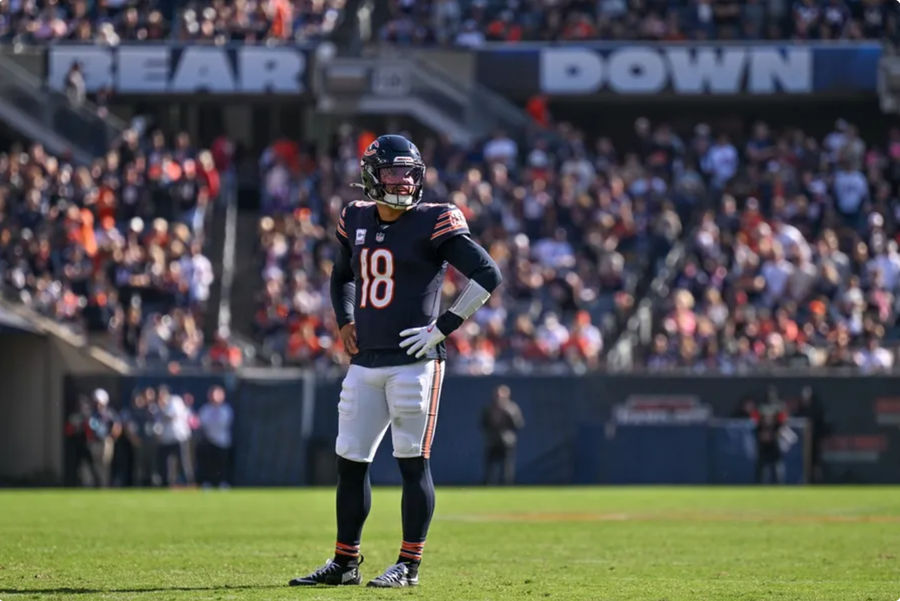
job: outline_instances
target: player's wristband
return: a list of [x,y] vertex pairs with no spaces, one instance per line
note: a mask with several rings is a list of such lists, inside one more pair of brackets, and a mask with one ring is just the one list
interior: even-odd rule
[[465,321],[457,315],[456,315],[448,311],[439,316],[436,322],[436,326],[445,336],[449,336],[454,331]]

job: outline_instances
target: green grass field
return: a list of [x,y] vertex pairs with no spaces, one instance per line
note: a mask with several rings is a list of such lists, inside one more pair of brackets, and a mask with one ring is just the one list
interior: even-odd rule
[[[895,601],[900,595],[900,488],[644,488],[441,489],[417,589],[384,591],[357,587],[298,589],[285,586],[289,578],[320,565],[330,554],[334,538],[333,489],[198,491],[0,491],[0,599],[219,600],[307,600],[412,598],[461,601],[504,599],[724,601],[745,600],[860,600]],[[395,559],[400,540],[398,489],[377,488],[363,541],[363,577],[373,577]]]

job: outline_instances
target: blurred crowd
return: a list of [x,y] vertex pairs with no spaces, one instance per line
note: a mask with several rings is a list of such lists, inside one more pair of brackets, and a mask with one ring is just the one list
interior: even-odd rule
[[220,193],[220,172],[228,167],[227,144],[219,144],[216,152],[195,149],[185,132],[167,140],[161,130],[140,135],[136,129],[127,129],[106,154],[87,166],[77,166],[46,153],[39,144],[0,154],[0,281],[4,294],[79,331],[112,340],[112,346],[143,363],[216,364],[228,368],[235,357],[205,353],[203,334],[204,316],[214,275],[212,265],[203,250],[205,225],[211,204]]
[[884,39],[897,41],[899,14],[894,0],[494,0],[391,0],[391,19],[380,30],[381,41],[402,44],[434,44],[473,47],[489,42],[615,40],[655,40],[675,42],[686,40],[755,40],[760,39],[837,40]]
[[[635,364],[652,370],[735,371],[754,368],[844,366],[870,372],[894,368],[900,307],[900,201],[900,128],[887,131],[885,139],[863,141],[855,125],[839,119],[821,140],[793,127],[777,131],[760,121],[746,135],[733,138],[702,123],[681,135],[666,124],[637,119],[630,148],[619,150],[607,137],[592,138],[562,122],[520,144],[503,132],[465,149],[433,136],[418,140],[428,167],[424,200],[455,203],[465,214],[474,237],[488,249],[504,273],[504,285],[481,310],[449,339],[452,372],[479,374],[542,370],[579,372],[605,367],[604,346],[616,340],[634,306],[639,287],[655,274],[662,258],[679,241],[686,251],[665,284],[671,293],[655,297],[643,341],[635,349]],[[274,363],[332,366],[347,361],[337,335],[328,294],[335,217],[346,202],[360,195],[347,185],[358,179],[358,157],[373,135],[345,126],[327,156],[317,156],[291,141],[276,141],[261,158],[264,210],[259,229],[264,284],[254,324],[264,355]],[[461,280],[452,269],[443,293],[445,303],[455,297]]]
[[[841,366],[872,372],[892,369],[896,361],[900,306],[900,128],[887,129],[883,139],[863,139],[854,124],[839,119],[827,134],[818,138],[793,127],[777,130],[760,121],[744,136],[730,136],[701,122],[686,132],[640,118],[625,148],[560,121],[517,139],[502,131],[465,148],[432,134],[416,137],[427,164],[424,202],[453,202],[466,215],[473,237],[488,249],[504,273],[504,284],[488,303],[449,339],[452,372],[474,374],[532,371],[582,372],[606,367],[605,353],[622,332],[663,257],[677,244],[686,251],[666,285],[669,293],[656,298],[634,353],[634,365],[651,369],[731,372],[755,368]],[[196,150],[185,133],[168,140],[161,132],[129,129],[103,158],[79,168],[46,153],[39,144],[0,155],[0,280],[4,294],[147,365],[237,368],[244,358],[227,334],[205,324],[214,273],[204,249],[207,216],[233,160],[231,144],[218,138],[210,150]],[[344,125],[325,151],[287,139],[273,142],[258,160],[261,203],[258,237],[261,280],[251,327],[264,362],[337,369],[348,361],[337,334],[328,292],[337,215],[347,202],[358,198],[358,158],[376,134]],[[451,270],[443,291],[445,304],[457,296],[462,278]]]
[[[619,153],[608,138],[591,140],[569,124],[561,123],[551,131],[534,136],[526,148],[500,130],[489,139],[464,149],[436,136],[416,139],[427,166],[423,202],[451,202],[463,211],[474,238],[488,250],[504,273],[504,284],[485,306],[450,337],[451,371],[479,374],[534,370],[583,371],[600,367],[605,340],[614,339],[634,303],[635,288],[659,257],[663,257],[681,233],[682,218],[701,198],[706,187],[701,178],[674,172],[673,134],[665,127],[653,133],[653,157],[643,161],[636,152]],[[262,156],[264,215],[259,224],[264,288],[259,297],[255,328],[265,356],[273,362],[307,365],[336,365],[347,361],[337,334],[328,292],[336,219],[345,202],[359,198],[360,191],[348,185],[359,180],[359,155],[374,138],[374,133],[344,126],[326,156],[317,157],[292,141],[278,140]],[[443,290],[445,303],[456,297],[464,280],[452,269]]]
[[189,2],[186,9],[181,11],[175,37],[182,41],[199,41],[221,43],[232,41],[251,43],[269,40],[305,42],[320,40],[328,36],[337,24],[346,0],[238,0],[231,2],[223,0]]
[[147,0],[12,0],[0,3],[0,41],[12,41],[24,43],[42,43],[59,40],[95,43],[114,46],[124,42],[164,40],[197,41],[221,44],[230,41],[252,43],[273,40],[306,42],[320,39],[328,35],[338,21],[345,0],[215,0],[209,1]]
[[87,42],[108,45],[116,45],[123,41],[145,41],[161,40],[170,37],[172,17],[164,9],[167,3],[148,0],[129,2],[121,0],[92,1],[84,0],[11,0],[0,4],[0,41],[10,41],[18,43],[44,43],[55,41]]
[[65,431],[67,484],[98,487],[155,486],[188,486],[195,485],[229,487],[230,459],[234,413],[223,387],[216,385],[209,388],[206,403],[198,402],[190,393],[176,394],[163,385],[158,387],[148,386],[134,391],[130,403],[118,410],[111,407],[109,393],[100,387],[88,395],[81,395],[75,408],[67,417]]
[[685,157],[695,156],[715,190],[712,205],[701,214],[697,227],[685,238],[689,254],[671,284],[672,292],[656,306],[655,335],[641,354],[649,369],[684,367],[699,371],[731,371],[753,367],[806,366],[856,367],[866,372],[891,369],[895,363],[900,305],[900,254],[898,248],[900,165],[900,129],[889,129],[884,139],[863,141],[854,125],[840,119],[821,141],[795,128],[773,131],[764,123],[757,123],[748,139],[735,142],[700,125],[683,146]]
[[[664,40],[669,41],[726,39],[731,40],[780,39],[811,40],[842,40],[883,39],[897,41],[898,13],[892,0],[386,0],[385,21],[376,33],[379,40],[399,44],[434,44],[473,47],[488,41]],[[103,0],[14,0],[0,3],[0,40],[33,43],[63,40],[115,45],[122,42],[169,39],[224,43],[231,40],[251,43],[274,41],[316,41],[329,36],[341,20],[347,0]],[[379,7],[369,4],[366,14],[380,14]]]

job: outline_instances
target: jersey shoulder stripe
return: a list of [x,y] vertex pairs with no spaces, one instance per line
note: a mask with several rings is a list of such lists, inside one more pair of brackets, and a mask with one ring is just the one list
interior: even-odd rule
[[443,220],[454,218],[464,220],[464,216],[462,212],[458,207],[451,205],[443,205],[442,207],[444,210],[439,213],[436,221],[439,222]]
[[442,236],[449,233],[457,231],[462,231],[466,232],[469,230],[465,224],[461,224],[459,225],[449,225],[441,229],[436,231],[432,234],[431,239],[433,240]]
[[434,229],[438,229],[450,223],[460,221],[458,216],[455,220],[453,214],[447,213],[436,220]]
[[454,205],[447,203],[434,206],[439,207],[439,211],[434,223],[430,239],[434,241],[448,234],[461,233],[468,233],[468,225],[464,215],[460,209]]
[[466,221],[465,217],[460,209],[454,206],[446,206],[446,210],[439,214],[435,222],[434,230],[442,229],[444,227],[448,225],[466,225]]

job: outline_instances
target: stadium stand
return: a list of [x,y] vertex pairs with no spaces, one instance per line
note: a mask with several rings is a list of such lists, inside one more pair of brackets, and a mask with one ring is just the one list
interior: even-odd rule
[[898,25],[896,14],[890,10],[889,2],[866,0],[859,2],[802,0],[797,2],[752,0],[659,0],[631,1],[621,0],[540,2],[532,0],[438,0],[428,1],[405,0],[391,3],[391,16],[380,32],[380,40],[402,44],[435,44],[473,47],[488,42],[619,40],[656,40],[672,42],[694,40],[750,40],[765,39],[826,40],[897,39]]
[[[672,165],[660,156],[652,169],[633,155],[619,156],[609,139],[599,139],[592,148],[581,132],[563,123],[552,142],[543,137],[521,152],[502,132],[479,147],[462,149],[434,137],[423,140],[422,147],[428,166],[425,201],[450,201],[463,209],[475,237],[490,251],[505,273],[503,292],[450,339],[457,371],[476,374],[540,368],[585,370],[600,367],[604,339],[614,337],[633,303],[636,287],[677,238],[682,228],[678,211],[699,202],[704,187],[673,179]],[[264,216],[260,223],[264,292],[260,295],[255,330],[267,356],[297,364],[343,361],[327,293],[327,274],[336,215],[345,202],[359,195],[345,185],[357,177],[357,154],[372,134],[346,135],[336,146],[334,156],[315,162],[297,146],[282,142],[272,145],[262,158]],[[444,290],[446,297],[454,297],[459,281],[454,276]],[[671,134],[663,127],[661,141]]]
[[765,123],[758,123],[740,152],[726,140],[715,143],[701,133],[690,142],[693,149],[709,148],[700,158],[702,167],[721,190],[686,239],[688,257],[670,285],[675,292],[655,306],[654,337],[643,351],[648,367],[655,370],[682,367],[698,371],[731,371],[755,367],[854,366],[866,371],[889,370],[895,360],[898,277],[900,270],[897,235],[900,210],[896,201],[900,132],[893,128],[885,141],[863,141],[853,126],[840,119],[833,130],[821,141],[793,127],[773,134]]
[[[639,120],[636,152],[619,153],[608,138],[592,140],[568,124],[557,124],[554,136],[537,137],[521,150],[502,133],[474,148],[459,148],[435,136],[421,141],[429,167],[426,200],[448,199],[462,208],[477,239],[488,248],[503,269],[506,283],[501,294],[450,339],[456,372],[479,374],[540,369],[586,371],[604,366],[604,349],[615,339],[660,260],[680,239],[689,252],[670,284],[673,293],[654,305],[653,336],[636,350],[648,369],[734,370],[756,366],[841,365],[876,371],[894,366],[899,265],[896,201],[900,132],[891,129],[884,145],[862,140],[854,127],[841,119],[822,141],[793,128],[777,132],[758,122],[747,139],[733,142],[701,123],[683,140],[666,125]],[[119,144],[91,166],[77,167],[48,155],[39,145],[0,156],[4,288],[7,294],[79,330],[109,335],[117,348],[140,361],[235,366],[242,362],[226,339],[203,341],[202,326],[213,273],[209,259],[203,253],[204,213],[221,188],[215,159],[210,151],[195,151],[184,133],[170,146],[160,131],[141,137],[129,129]],[[253,329],[265,360],[278,364],[330,366],[346,362],[326,294],[335,219],[343,203],[355,197],[356,156],[371,132],[345,130],[331,155],[317,157],[293,141],[278,140],[260,158],[262,211],[258,229],[262,282]],[[452,298],[460,281],[452,277],[443,291]]]
[[[231,436],[211,455],[201,411],[221,396],[234,404],[232,475],[220,480],[241,486],[319,484],[334,480],[335,403],[348,361],[328,295],[338,217],[346,203],[361,198],[359,157],[378,133],[404,133],[421,148],[426,168],[424,202],[454,202],[502,271],[502,287],[450,337],[444,428],[460,427],[455,453],[434,455],[441,485],[478,483],[480,407],[500,383],[508,386],[531,427],[520,439],[522,483],[747,483],[761,479],[759,442],[783,454],[786,469],[772,481],[896,482],[899,401],[894,393],[900,348],[900,54],[900,5],[894,0],[103,0],[0,0],[0,327],[7,390],[2,436],[16,451],[0,455],[0,483],[202,486],[211,456],[221,468]],[[451,269],[442,291],[446,308],[465,281]],[[398,485],[397,474],[373,471],[373,483]]]
[[5,3],[0,22],[0,40],[37,44],[63,40],[115,45],[123,41],[148,41],[165,39],[170,36],[172,19],[161,10],[158,2],[125,3],[121,2],[91,3],[82,0],[57,2],[17,2]]
[[[487,42],[618,40],[656,40],[672,42],[694,40],[846,40],[883,39],[897,42],[898,30],[897,15],[881,0],[863,0],[858,2],[802,0],[798,1],[676,0],[627,1],[623,0],[540,2],[533,0],[396,0],[384,3],[387,10],[377,38],[395,44],[433,44],[472,47]],[[90,3],[85,0],[45,2],[19,0],[0,6],[0,39],[33,44],[61,40],[117,45],[122,42],[172,39],[182,41],[220,43],[231,41],[254,43],[266,41],[315,41],[328,37],[341,21],[346,0],[263,0],[167,2],[157,1]]]
[[[900,133],[892,131],[886,146],[862,141],[854,127],[841,119],[821,142],[793,127],[776,134],[760,122],[746,139],[733,143],[701,122],[684,142],[670,127],[640,119],[636,125],[638,152],[619,154],[606,137],[590,143],[582,133],[566,124],[558,125],[562,144],[551,147],[544,138],[519,151],[509,139],[499,137],[478,148],[458,149],[436,139],[425,140],[430,199],[448,198],[464,209],[475,236],[489,248],[505,272],[504,293],[450,340],[458,372],[493,373],[519,369],[592,369],[602,365],[601,348],[615,335],[633,304],[638,282],[651,276],[660,258],[680,239],[691,251],[670,286],[677,291],[655,306],[654,336],[638,353],[651,369],[735,370],[760,365],[850,365],[879,370],[893,365],[893,352],[881,347],[883,337],[895,331],[898,276],[896,180]],[[316,162],[296,145],[280,142],[263,155],[265,217],[259,222],[265,290],[260,296],[255,330],[267,356],[301,365],[343,362],[326,292],[330,239],[339,207],[355,196],[343,185],[355,177],[355,158],[362,136],[342,139],[333,156]],[[696,223],[682,235],[682,223]],[[455,281],[444,291],[452,297]]]
[[275,0],[226,2],[222,0],[210,2],[187,2],[155,1],[90,3],[85,0],[68,0],[60,2],[40,2],[30,1],[5,3],[0,9],[0,41],[10,40],[25,43],[43,43],[53,41],[91,42],[113,46],[123,42],[173,40],[196,42],[222,43],[228,41],[250,43],[272,40],[312,41],[327,35],[337,22],[343,2],[339,0],[303,1]]
[[114,347],[140,362],[194,364],[208,359],[203,352],[202,324],[213,276],[212,265],[203,252],[204,226],[208,207],[219,196],[219,173],[211,152],[194,149],[188,136],[181,132],[170,145],[160,130],[142,136],[130,128],[106,155],[89,166],[76,166],[46,153],[40,145],[0,154],[0,266],[5,294],[82,332],[107,335]]
[[[666,125],[638,120],[638,152],[620,154],[606,137],[591,141],[568,124],[556,125],[556,136],[532,140],[524,150],[500,133],[480,147],[462,149],[436,137],[422,142],[429,168],[427,200],[449,199],[462,208],[477,239],[488,247],[506,274],[504,291],[451,339],[455,371],[474,374],[540,369],[585,371],[603,366],[603,350],[618,334],[640,288],[672,245],[681,240],[690,252],[670,284],[674,292],[654,306],[653,336],[637,351],[648,368],[731,371],[756,366],[855,366],[867,371],[892,368],[897,334],[900,210],[894,198],[900,172],[900,130],[891,130],[883,144],[862,140],[854,127],[841,119],[822,141],[794,128],[776,132],[759,122],[748,139],[735,143],[700,123],[684,141]],[[141,137],[129,129],[119,144],[91,166],[76,167],[49,155],[38,145],[0,156],[0,200],[3,282],[5,293],[79,330],[109,334],[119,349],[138,360],[233,366],[241,362],[224,338],[204,351],[202,325],[213,270],[202,250],[205,209],[218,194],[220,174],[210,151],[195,151],[183,133],[170,147],[160,131]],[[343,204],[357,195],[346,185],[355,179],[356,157],[369,132],[346,132],[330,156],[316,158],[296,143],[282,140],[270,146],[260,160],[263,216],[258,223],[263,285],[253,327],[267,361],[300,365],[333,365],[345,362],[326,294],[335,218]],[[444,294],[452,298],[460,281],[451,277]]]
[[[545,99],[535,95],[526,109],[544,131],[516,139],[502,132],[464,148],[435,135],[416,137],[429,165],[425,200],[448,200],[462,207],[476,238],[489,249],[504,271],[504,290],[450,340],[456,371],[476,374],[539,370],[599,370],[665,256],[675,244],[686,245],[689,254],[669,284],[676,292],[654,303],[652,332],[635,350],[650,368],[733,369],[751,365],[850,364],[872,369],[892,366],[896,308],[896,166],[900,135],[894,130],[883,147],[842,121],[821,141],[794,128],[773,133],[761,122],[746,139],[735,140],[698,122],[693,130],[638,119],[631,144],[590,136],[570,123],[552,123]],[[226,156],[195,150],[186,133],[167,141],[161,132],[127,132],[102,159],[82,167],[48,155],[39,145],[0,156],[4,292],[78,330],[109,335],[117,348],[137,360],[233,366],[242,361],[227,337],[202,336],[213,268],[204,250],[207,209],[219,195]],[[377,38],[388,43],[475,46],[487,41],[650,40],[896,40],[897,14],[880,1],[646,1],[398,0],[384,4]],[[330,366],[346,363],[326,293],[336,215],[343,204],[359,195],[346,185],[357,179],[359,151],[372,132],[344,128],[330,151],[318,154],[295,140],[277,139],[265,151],[251,180],[261,193],[258,232],[261,286],[252,327],[264,363]],[[18,1],[0,6],[0,40],[38,44],[64,40],[115,44],[132,41],[222,42],[315,41],[334,33],[350,3],[337,0],[74,2]],[[65,89],[74,104],[85,101],[84,79],[75,65]],[[460,281],[452,277],[443,291],[451,299]]]

